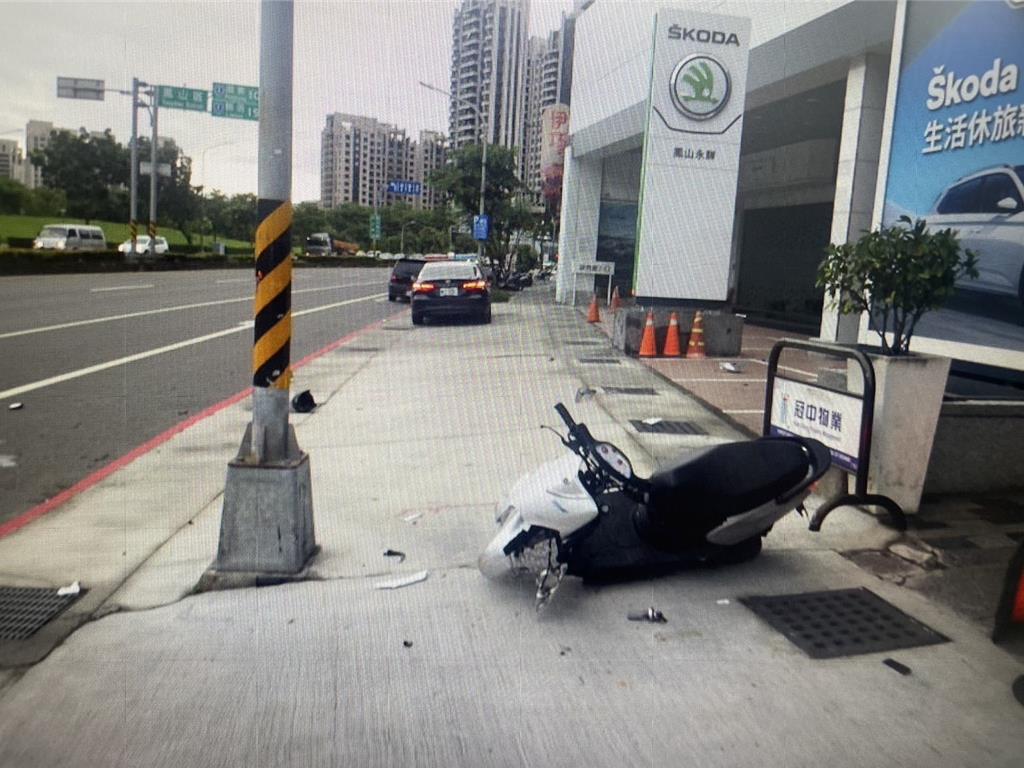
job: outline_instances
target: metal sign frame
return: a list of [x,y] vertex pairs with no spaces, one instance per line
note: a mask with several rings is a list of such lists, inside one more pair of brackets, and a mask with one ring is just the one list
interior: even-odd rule
[[[804,340],[783,339],[774,344],[768,359],[763,427],[763,435],[770,435],[773,406],[774,383],[776,378],[860,400],[862,404],[857,469],[854,473],[855,489],[853,493],[843,493],[823,505],[814,513],[810,525],[811,531],[819,531],[827,515],[836,508],[848,505],[867,505],[883,507],[889,514],[889,524],[899,530],[906,530],[907,524],[904,512],[894,500],[885,495],[869,493],[868,488],[876,388],[873,366],[869,358],[857,348]],[[860,366],[864,384],[863,394],[852,393],[817,383],[801,381],[777,374],[781,352],[787,348],[801,350],[854,361]],[[849,473],[848,469],[839,466],[844,473]]]

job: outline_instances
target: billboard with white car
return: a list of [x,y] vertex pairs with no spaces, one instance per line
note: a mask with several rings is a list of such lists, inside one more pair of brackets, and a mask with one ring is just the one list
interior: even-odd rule
[[[977,253],[979,278],[961,280],[957,295],[944,310],[926,315],[917,331],[923,342],[915,349],[931,350],[981,362],[1024,368],[1024,83],[1024,7],[1020,2],[988,1],[935,3],[911,0],[907,6],[892,124],[889,160],[885,179],[883,224],[894,224],[901,215],[926,219],[930,228],[956,229],[963,246]],[[943,348],[943,343],[961,344],[959,348]]]

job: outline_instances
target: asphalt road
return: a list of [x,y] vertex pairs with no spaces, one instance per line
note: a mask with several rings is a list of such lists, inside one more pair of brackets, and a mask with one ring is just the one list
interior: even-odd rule
[[[0,470],[0,524],[49,499],[105,465],[202,410],[249,387],[251,378],[253,276],[244,270],[15,277],[0,279]],[[368,324],[394,313],[398,308],[386,300],[387,271],[375,269],[296,269],[293,280],[293,362]],[[23,403],[22,409],[9,410],[11,403]]]

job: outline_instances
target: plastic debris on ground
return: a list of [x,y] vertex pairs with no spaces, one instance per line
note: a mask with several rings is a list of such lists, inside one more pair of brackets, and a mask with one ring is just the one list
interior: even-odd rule
[[420,571],[410,575],[384,581],[374,584],[374,588],[380,590],[391,590],[405,587],[425,581],[428,576],[428,571]]
[[310,413],[316,406],[316,402],[308,389],[297,394],[292,400],[292,407],[295,412],[300,413]]
[[56,591],[58,596],[65,596],[76,595],[81,592],[81,587],[80,582],[77,580],[71,584],[60,588]]
[[19,402],[15,402],[8,405],[8,409],[13,411],[14,410],[19,410],[23,408],[23,403]]
[[399,558],[398,562],[400,563],[403,562],[406,556],[405,553],[396,550],[390,549],[386,549],[383,554],[384,557],[395,557]]
[[911,670],[910,668],[891,658],[887,658],[883,660],[883,664],[898,672],[902,675],[906,676],[911,674]]
[[596,390],[588,387],[580,387],[577,391],[573,400],[577,403],[590,398],[596,394]]
[[720,364],[720,369],[727,372],[732,373],[742,373],[743,370],[741,366],[731,362],[724,362]]
[[402,645],[406,648],[411,648],[413,645],[413,641],[408,640],[404,640]]
[[716,601],[716,604],[721,605],[729,605],[731,600],[727,599],[720,599]]
[[403,516],[402,519],[406,522],[415,525],[418,519],[423,516],[423,512],[414,512]]
[[629,621],[644,621],[654,623],[666,623],[667,620],[662,612],[654,607],[651,607],[646,610],[638,612],[631,612],[626,615]]
[[643,419],[641,422],[649,426],[655,425],[663,421],[663,419],[659,417],[650,417],[652,418]]

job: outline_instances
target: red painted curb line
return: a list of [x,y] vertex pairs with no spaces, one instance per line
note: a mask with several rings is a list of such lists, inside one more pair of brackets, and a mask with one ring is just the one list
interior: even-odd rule
[[[84,478],[67,489],[14,518],[0,525],[0,540],[33,521],[51,512],[129,464],[197,423],[242,400],[251,394],[252,387],[248,387],[173,426]],[[306,356],[292,366],[293,370],[303,367],[314,360],[350,342],[360,335],[381,326],[388,320],[400,313],[395,313],[387,317],[369,324],[345,336]]]

